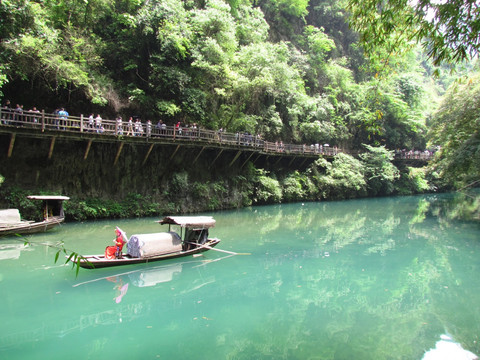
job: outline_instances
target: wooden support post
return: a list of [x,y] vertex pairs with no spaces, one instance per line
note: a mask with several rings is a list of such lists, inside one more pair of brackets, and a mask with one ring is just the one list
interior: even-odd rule
[[41,120],[42,125],[41,128],[43,133],[45,130],[45,112],[42,108],[42,112],[41,112],[42,114],[41,119],[42,121]]
[[94,139],[90,139],[88,142],[84,157],[84,160],[86,160],[88,156],[93,140]]
[[84,121],[83,114],[81,114],[80,119],[80,132],[83,132],[84,130]]
[[290,167],[296,158],[296,156],[294,156],[291,160],[288,165],[288,167]]
[[147,154],[146,154],[142,164],[142,166],[145,165],[146,162],[149,156],[153,149],[154,145],[155,144],[151,144],[148,151],[147,150]]
[[274,164],[275,167],[282,159],[282,158],[280,155],[278,159]]
[[122,150],[124,145],[124,142],[121,142],[119,145],[116,156],[114,161],[114,165],[115,167],[117,163]]
[[240,168],[242,169],[254,154],[254,152],[251,152],[250,156],[249,156],[241,166]]
[[171,156],[170,159],[171,161],[179,149],[180,148],[180,144],[179,146],[178,144],[175,150]]
[[260,157],[261,155],[262,157],[262,154],[258,154],[258,155],[253,162],[255,164]]
[[7,153],[8,158],[10,158],[13,152],[13,149],[16,136],[16,133],[12,133],[11,136],[10,142],[8,150],[8,155]]
[[216,161],[220,156],[224,150],[225,149],[221,149],[220,151],[212,162],[210,163],[209,168],[211,168]]
[[300,165],[299,168],[300,170],[303,166],[303,165],[307,160],[307,158],[305,158]]
[[242,152],[243,151],[239,150],[234,158],[229,165],[230,168],[233,164],[238,158],[241,154]]
[[49,151],[48,155],[48,159],[52,159],[51,158],[53,154],[54,147],[56,139],[56,138],[54,135],[51,140],[50,148]]
[[203,151],[204,151],[205,147],[204,145],[197,155],[192,163],[192,165],[195,164],[195,163]]

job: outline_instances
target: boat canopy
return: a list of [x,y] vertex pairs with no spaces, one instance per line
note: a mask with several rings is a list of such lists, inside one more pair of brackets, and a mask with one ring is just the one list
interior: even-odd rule
[[186,228],[210,228],[215,226],[216,221],[213,217],[207,216],[168,216],[157,222],[161,223],[159,224],[179,225]]
[[43,200],[44,214],[43,214],[45,221],[52,217],[59,217],[64,218],[63,201],[69,200],[70,198],[65,196],[57,195],[30,195],[26,198],[36,200]]
[[34,200],[56,200],[65,201],[70,199],[69,197],[56,195],[30,195],[26,197]]

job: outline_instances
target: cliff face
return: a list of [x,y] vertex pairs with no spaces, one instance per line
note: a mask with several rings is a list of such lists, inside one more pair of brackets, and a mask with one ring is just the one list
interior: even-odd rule
[[[30,193],[37,192],[63,194],[72,198],[69,206],[74,203],[92,199],[102,202],[121,202],[134,197],[145,199],[152,206],[150,211],[187,212],[233,208],[251,204],[252,182],[255,167],[265,168],[277,173],[296,164],[304,163],[303,159],[270,157],[245,151],[239,153],[237,149],[222,149],[173,143],[169,144],[152,144],[147,142],[129,143],[117,141],[104,143],[92,141],[90,145],[88,138],[74,140],[57,138],[53,141],[51,135],[40,138],[17,135],[12,143],[12,134],[0,134],[0,174],[6,178],[1,188],[4,192],[13,188],[24,190]],[[11,206],[6,199],[2,199],[3,207]],[[255,160],[255,166],[250,165]],[[118,215],[131,215],[127,213]]]
[[[181,147],[175,152],[177,145],[154,145],[149,154],[150,144],[124,144],[119,153],[120,143],[106,143],[92,142],[87,154],[88,141],[56,140],[51,151],[51,138],[40,139],[17,136],[10,157],[7,156],[10,139],[8,135],[3,135],[0,142],[1,146],[0,157],[1,164],[0,172],[5,178],[4,186],[16,186],[27,189],[43,189],[81,197],[106,197],[121,198],[130,193],[135,192],[143,194],[156,195],[171,179],[173,174],[180,172],[187,172],[189,176],[200,181],[207,181],[218,178],[219,174],[225,174],[228,154],[210,167],[212,156],[216,156],[212,150],[206,151],[193,163],[199,149],[192,147]],[[228,173],[234,174],[238,172],[238,167],[228,167]]]

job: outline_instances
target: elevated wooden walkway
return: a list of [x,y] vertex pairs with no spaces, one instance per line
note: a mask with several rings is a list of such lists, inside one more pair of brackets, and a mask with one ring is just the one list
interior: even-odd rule
[[[321,156],[331,158],[340,152],[357,155],[357,153],[343,149],[317,144],[309,145],[284,144],[280,142],[269,142],[250,134],[232,133],[195,128],[184,128],[162,125],[141,123],[139,127],[135,122],[131,124],[123,121],[103,119],[99,121],[89,119],[83,116],[64,116],[42,112],[33,112],[25,111],[21,113],[0,109],[0,133],[10,134],[7,157],[11,157],[14,150],[15,140],[17,136],[49,139],[50,145],[47,157],[51,158],[55,148],[55,141],[60,138],[75,141],[86,142],[84,157],[86,160],[93,142],[118,143],[118,148],[115,163],[121,155],[124,144],[128,143],[149,146],[143,162],[146,162],[155,145],[167,145],[175,147],[172,158],[181,147],[193,147],[198,148],[193,163],[207,149],[216,149],[216,154],[213,163],[219,158],[224,151],[236,151],[235,155],[231,161],[230,166],[242,156],[244,163],[257,156],[272,156],[280,158],[290,158],[292,163],[296,160],[298,167],[307,166]],[[430,155],[425,153],[415,154],[417,161],[429,161]],[[406,154],[399,154],[399,159],[403,156],[407,159]]]

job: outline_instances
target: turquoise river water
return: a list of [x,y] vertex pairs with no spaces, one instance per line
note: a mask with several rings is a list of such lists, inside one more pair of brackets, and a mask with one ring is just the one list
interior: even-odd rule
[[456,194],[443,194],[332,202],[286,204],[212,213],[217,221],[209,236],[222,239],[217,248],[246,254],[232,256],[216,251],[209,251],[198,257],[189,257],[153,263],[93,270],[81,269],[78,275],[64,261],[54,262],[56,250],[43,245],[63,241],[66,248],[83,254],[102,253],[105,247],[112,244],[115,226],[122,228],[128,235],[166,231],[151,218],[64,224],[50,232],[27,237],[34,245],[27,246],[13,237],[0,239],[0,359],[357,359],[474,359],[480,352],[480,222],[458,218]]

